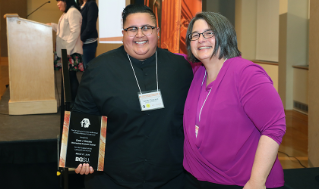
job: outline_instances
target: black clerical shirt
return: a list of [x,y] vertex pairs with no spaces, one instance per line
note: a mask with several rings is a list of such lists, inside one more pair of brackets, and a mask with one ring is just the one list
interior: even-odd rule
[[[131,188],[151,189],[155,188],[166,189],[175,189],[182,188],[183,182],[183,168],[182,164],[183,156],[183,112],[184,104],[193,75],[190,64],[181,56],[176,55],[160,48],[157,49],[158,67],[158,84],[164,104],[164,108],[150,111],[141,111],[138,95],[139,89],[131,66],[123,46],[120,48],[110,51],[99,56],[91,62],[88,69],[84,72],[78,92],[73,111],[99,115],[104,115],[108,117],[105,156],[104,172],[96,172],[92,175],[86,178],[86,188],[110,188],[114,189]],[[130,57],[140,87],[143,92],[156,90],[156,59],[155,55],[143,61],[138,60]]]

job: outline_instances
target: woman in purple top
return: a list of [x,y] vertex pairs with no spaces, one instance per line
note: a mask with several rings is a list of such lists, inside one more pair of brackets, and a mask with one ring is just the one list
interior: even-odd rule
[[237,38],[233,27],[225,17],[217,13],[209,12],[204,12],[196,15],[191,21],[188,28],[186,42],[189,62],[199,62],[203,64],[193,66],[194,76],[185,105],[184,116],[184,131],[185,135],[184,148],[184,159],[183,164],[188,173],[186,181],[186,189],[240,188],[249,189],[283,188],[284,182],[283,170],[277,156],[278,149],[286,129],[284,109],[280,98],[274,87],[271,79],[261,67],[248,60],[241,58],[241,54],[237,47]]

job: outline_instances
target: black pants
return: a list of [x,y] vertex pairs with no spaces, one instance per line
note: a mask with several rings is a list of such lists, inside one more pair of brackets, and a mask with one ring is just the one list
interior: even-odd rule
[[[166,183],[161,183],[160,179],[159,181],[155,180],[151,182],[146,182],[144,183],[140,181],[133,182],[129,183],[124,181],[125,180],[116,180],[105,173],[103,172],[95,172],[92,174],[88,174],[90,175],[85,176],[85,189],[134,189],[138,188],[151,189],[183,189],[184,182],[183,184],[185,174],[183,173],[180,174]],[[165,177],[165,175],[162,176]],[[123,175],[125,174],[124,172]]]
[[[244,186],[230,185],[222,185],[209,182],[205,181],[201,181],[197,180],[194,176],[187,172],[186,174],[185,181],[185,189],[242,189],[243,187]],[[275,189],[285,189],[285,187],[279,187],[277,188],[272,188]]]

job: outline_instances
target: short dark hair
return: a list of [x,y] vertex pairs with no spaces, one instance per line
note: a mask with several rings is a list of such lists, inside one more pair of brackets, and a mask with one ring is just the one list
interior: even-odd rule
[[124,24],[128,15],[136,13],[146,13],[150,14],[151,17],[154,22],[156,27],[157,27],[156,24],[156,17],[154,13],[150,8],[145,5],[137,4],[131,4],[127,6],[126,6],[123,11],[122,13],[123,27],[124,25]]
[[64,12],[66,13],[72,5],[73,6],[77,9],[77,10],[81,12],[81,11],[78,5],[75,1],[76,0],[55,0],[58,1],[62,1],[66,3],[66,8]]
[[187,31],[186,38],[186,43],[189,61],[194,62],[199,62],[199,60],[192,54],[190,45],[191,39],[190,41],[189,36],[192,32],[195,21],[202,19],[206,21],[206,22],[212,30],[214,34],[215,38],[215,45],[214,50],[212,54],[212,57],[217,54],[219,49],[219,55],[218,59],[225,58],[229,59],[230,58],[236,57],[241,55],[241,53],[238,49],[237,44],[237,40],[236,33],[233,26],[232,25],[227,18],[218,13],[212,12],[202,12],[197,14],[196,14],[194,18],[190,21]]

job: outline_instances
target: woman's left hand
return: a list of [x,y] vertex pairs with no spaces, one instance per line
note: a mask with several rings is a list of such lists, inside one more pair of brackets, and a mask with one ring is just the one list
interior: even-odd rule
[[244,189],[266,189],[266,187],[264,183],[260,182],[253,181],[249,180],[245,185],[243,188]]

